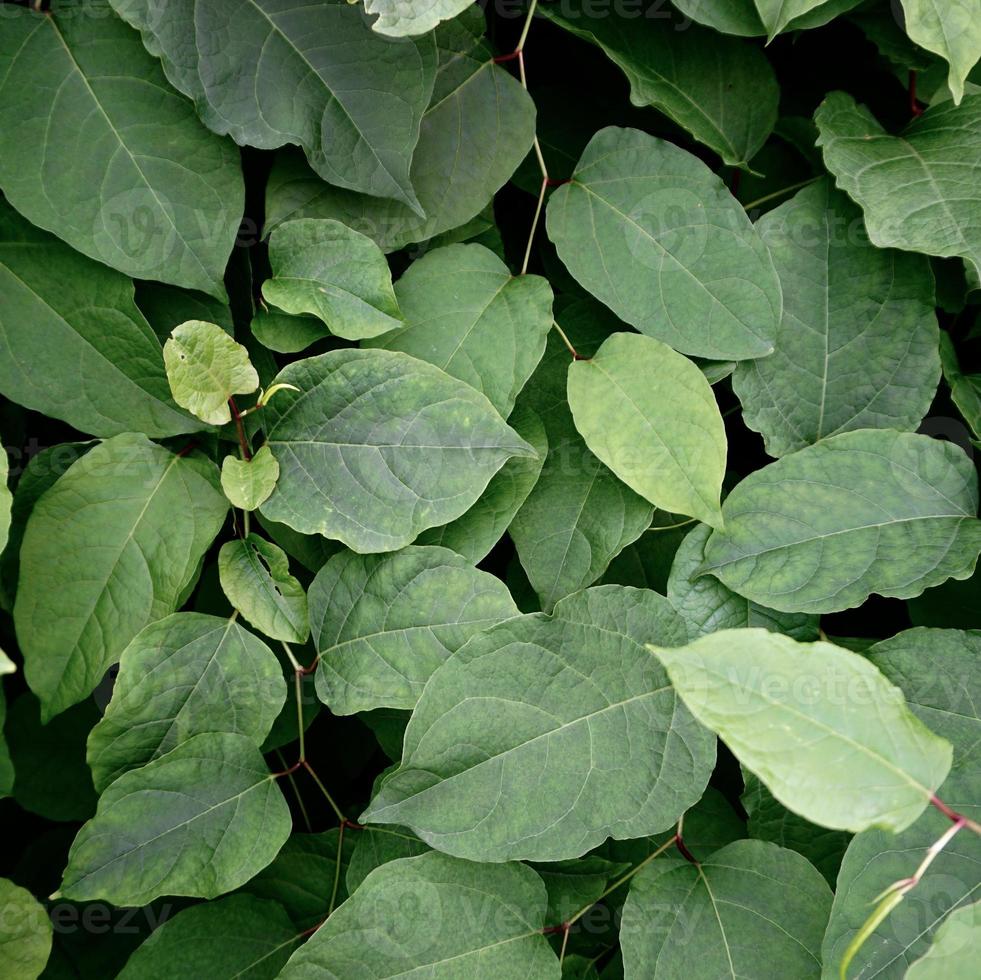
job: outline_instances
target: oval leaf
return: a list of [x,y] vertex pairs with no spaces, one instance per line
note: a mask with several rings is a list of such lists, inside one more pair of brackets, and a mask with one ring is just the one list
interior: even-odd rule
[[304,643],[309,635],[308,603],[303,586],[289,571],[289,561],[285,551],[253,533],[245,537],[226,542],[219,551],[218,568],[221,587],[232,606],[241,612],[248,622],[268,636],[285,642]]
[[381,707],[413,709],[429,676],[472,636],[519,613],[503,581],[474,568],[464,558],[443,548],[410,546],[392,555],[365,556],[344,552],[330,559],[318,574],[310,588],[311,623],[319,658],[316,676],[317,693],[335,714],[345,715]]
[[193,456],[177,456],[137,435],[119,435],[94,448],[72,465],[34,506],[24,534],[14,618],[28,682],[41,699],[44,721],[90,694],[133,637],[149,622],[175,612],[196,574],[202,558],[224,522],[228,505],[218,488],[218,471],[212,462]]
[[572,361],[568,376],[568,397],[576,427],[592,452],[631,488],[663,510],[694,516],[714,526],[721,525],[720,494],[725,469],[727,444],[723,421],[708,381],[695,364],[656,339],[618,332],[607,339],[591,359]]
[[97,788],[100,792],[122,773],[143,766],[196,735],[209,732],[229,732],[245,735],[260,747],[286,700],[286,687],[279,661],[266,644],[233,621],[196,613],[176,613],[144,628],[123,652],[110,703],[88,737],[87,759]]
[[745,423],[763,435],[768,454],[777,457],[843,431],[865,428],[916,429],[931,405],[939,379],[938,332],[933,275],[926,257],[872,247],[866,237],[860,211],[826,179],[801,190],[791,201],[767,213],[756,226],[768,247],[781,280],[786,301],[773,355],[737,365],[732,385],[741,402]]
[[981,546],[981,523],[975,517],[978,503],[975,467],[958,446],[924,436],[883,430],[858,430],[829,438],[756,471],[733,490],[723,505],[724,529],[715,531],[707,544],[703,571],[709,571],[735,592],[762,605],[784,611],[827,613],[860,605],[871,593],[908,599],[949,578],[966,579],[973,571]]
[[17,980],[34,980],[44,971],[52,946],[52,924],[44,908],[31,893],[5,878],[0,878],[0,947],[8,976]]
[[473,505],[491,478],[510,456],[535,456],[534,450],[505,423],[480,393],[426,363],[399,352],[344,349],[290,364],[275,380],[295,385],[300,392],[282,391],[265,410],[267,442],[280,465],[280,478],[273,493],[260,509],[265,516],[304,533],[318,533],[340,540],[359,553],[395,550],[410,543],[422,530],[454,520]]
[[723,184],[699,159],[675,146],[636,130],[610,127],[596,134],[583,152],[571,181],[553,193],[547,209],[547,229],[560,257],[577,281],[630,325],[684,353],[723,360],[761,357],[771,353],[782,306],[780,286],[769,254],[743,210]]
[[652,592],[606,585],[565,599],[557,605],[553,617],[533,613],[506,622],[473,639],[434,674],[427,685],[406,731],[402,765],[385,779],[362,819],[367,822],[404,824],[437,849],[479,861],[558,860],[579,856],[609,837],[631,838],[667,829],[701,796],[715,760],[715,740],[687,714],[658,664],[640,644],[655,634],[670,644],[684,639],[684,626],[665,599]]
[[288,806],[254,743],[243,735],[210,733],[195,736],[144,767],[123,774],[102,793],[96,815],[82,827],[71,848],[60,894],[74,901],[104,900],[119,906],[140,906],[166,894],[212,898],[238,887],[271,862],[289,835],[291,820]]
[[221,483],[223,491],[232,505],[246,511],[254,511],[271,495],[279,475],[279,465],[268,446],[262,446],[250,460],[244,460],[231,456],[226,456],[222,463],[221,474]]
[[177,325],[164,345],[163,353],[170,389],[176,402],[197,417],[210,424],[221,425],[232,420],[228,401],[233,394],[249,394],[259,387],[259,376],[250,361],[248,351],[215,323],[193,320]]
[[312,314],[320,318],[333,335],[353,341],[372,337],[397,329],[402,321],[387,262],[379,247],[368,237],[334,220],[298,219],[281,224],[269,239],[269,257],[274,276],[263,284],[262,291],[266,300],[290,314]]
[[935,735],[907,709],[901,692],[861,656],[826,642],[799,644],[790,638],[759,629],[724,630],[677,649],[649,647],[664,664],[674,686],[696,718],[720,735],[739,760],[763,781],[779,802],[820,826],[857,832],[874,826],[901,832],[921,814],[952,764],[950,743]]

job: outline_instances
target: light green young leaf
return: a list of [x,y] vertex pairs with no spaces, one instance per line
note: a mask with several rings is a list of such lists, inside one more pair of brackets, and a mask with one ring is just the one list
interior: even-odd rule
[[430,675],[471,637],[519,613],[504,583],[490,574],[473,568],[465,558],[444,548],[410,546],[394,554],[361,556],[345,550],[328,561],[310,586],[310,619],[319,660],[316,676],[317,693],[334,714],[345,715],[381,707],[413,709]]
[[859,209],[827,179],[811,184],[786,203],[764,215],[756,227],[769,249],[784,291],[784,312],[776,337],[776,352],[766,358],[738,363],[732,385],[741,402],[745,423],[763,435],[768,454],[778,457],[839,432],[862,428],[916,429],[933,401],[940,373],[934,279],[925,256],[874,248],[867,240]]
[[121,775],[102,794],[96,816],[84,825],[72,845],[60,895],[74,901],[103,900],[119,906],[141,906],[164,894],[212,898],[239,887],[272,861],[290,833],[290,810],[254,742],[242,734],[210,733],[195,736],[149,764]]
[[237,148],[203,129],[190,104],[168,87],[159,66],[128,27],[114,16],[106,0],[82,0],[41,12],[19,6],[6,11],[0,42],[0,127],[7,145],[0,161],[0,186],[10,203],[33,223],[54,233],[82,253],[136,278],[162,280],[224,298],[223,275],[243,211],[244,191]]
[[275,310],[266,310],[258,309],[253,317],[250,326],[253,336],[265,347],[278,353],[297,353],[304,350],[319,340],[328,337],[330,333],[319,318],[307,315],[295,316]]
[[941,256],[960,256],[972,266],[975,275],[981,275],[981,95],[967,96],[959,107],[948,101],[929,108],[896,137],[887,134],[869,111],[843,92],[829,94],[815,113],[825,163],[841,188],[862,207],[869,236],[874,245]]
[[663,510],[692,515],[716,527],[721,524],[720,497],[727,450],[725,427],[710,385],[696,365],[658,340],[637,334],[616,333],[609,337],[589,360],[572,360],[568,374],[568,398],[575,424],[590,450],[629,487]]
[[975,902],[951,913],[943,922],[934,935],[933,941],[927,953],[912,964],[906,974],[907,980],[971,980],[976,976],[978,957],[981,953],[981,902]]
[[244,538],[239,538],[226,542],[219,551],[218,566],[221,586],[230,603],[250,624],[271,638],[290,643],[305,643],[310,633],[307,597],[301,583],[290,574],[288,556],[278,546],[253,533]]
[[412,40],[385,39],[369,29],[370,20],[359,6],[342,0],[321,0],[314,4],[285,0],[271,5],[261,0],[111,0],[118,13],[140,32],[148,51],[161,58],[169,82],[195,102],[200,117],[209,128],[244,145],[270,149],[288,144],[302,145],[310,164],[324,181],[362,193],[397,199],[421,215],[408,168],[419,136],[422,114],[432,95],[436,63],[436,48],[430,36]]
[[461,226],[481,212],[513,173],[531,147],[534,135],[535,106],[527,92],[503,67],[493,63],[491,53],[483,39],[486,27],[482,10],[472,5],[460,17],[439,26],[435,33],[440,59],[433,95],[423,120],[409,175],[426,217],[420,217],[404,204],[361,195],[326,185],[304,166],[298,155],[279,154],[267,187],[266,228],[270,230],[292,217],[335,218],[371,237],[387,252]]
[[363,345],[401,351],[431,363],[482,392],[504,418],[510,414],[516,398],[541,359],[552,322],[552,291],[547,281],[535,275],[512,276],[504,262],[481,244],[459,244],[433,250],[412,264],[396,285],[396,294],[406,322],[400,329]]
[[509,620],[476,637],[439,668],[427,685],[407,727],[401,766],[383,780],[362,821],[408,826],[426,842],[446,852],[478,861],[561,860],[579,856],[609,837],[632,838],[665,830],[701,796],[715,760],[715,739],[688,714],[659,664],[641,645],[655,635],[668,644],[684,641],[684,625],[666,600],[654,592],[604,585],[569,597],[556,604],[554,615],[532,614]]
[[305,533],[319,533],[339,540],[360,553],[395,550],[412,542],[422,530],[456,519],[475,503],[491,478],[509,457],[535,455],[534,449],[507,426],[483,395],[431,365],[399,352],[343,349],[296,362],[285,368],[275,380],[294,384],[300,392],[282,391],[264,411],[268,444],[280,465],[280,477],[272,496],[260,507],[263,515]]
[[43,972],[51,950],[53,930],[51,922],[45,909],[30,892],[5,878],[0,878],[0,949],[5,975],[12,980],[34,980]]
[[668,578],[666,595],[688,626],[689,641],[723,629],[759,627],[790,636],[800,642],[818,639],[819,619],[815,614],[780,612],[757,604],[733,592],[714,576],[699,574],[705,560],[704,550],[713,529],[701,523],[688,533],[675,554]]
[[650,648],[664,664],[674,686],[697,719],[720,735],[739,760],[763,781],[776,799],[799,815],[822,826],[856,832],[875,826],[898,833],[910,825],[923,811],[951,768],[951,745],[930,731],[906,706],[902,693],[862,656],[825,642],[799,644],[791,638],[760,629],[722,630],[679,649]]
[[472,564],[476,564],[486,557],[504,534],[538,481],[547,457],[549,445],[543,424],[535,412],[529,408],[518,407],[509,419],[509,425],[536,450],[537,457],[514,457],[508,460],[489,482],[485,491],[470,509],[454,521],[441,527],[425,530],[416,540],[416,544],[446,547],[465,557]]
[[633,879],[624,909],[620,933],[626,980],[660,980],[684,976],[696,980],[718,980],[722,978],[773,977],[815,980],[821,976],[820,947],[832,900],[831,890],[816,869],[803,856],[764,841],[740,840],[727,845],[697,865],[678,859],[659,859]]
[[196,574],[200,561],[224,522],[228,506],[218,487],[218,472],[213,463],[197,456],[177,456],[137,435],[119,435],[99,445],[73,464],[34,506],[24,534],[14,618],[29,685],[42,700],[44,721],[89,695],[134,636],[149,623],[175,611]]
[[597,133],[586,148],[569,183],[554,191],[547,208],[547,230],[563,262],[577,281],[632,326],[684,353],[722,360],[761,357],[771,353],[782,306],[780,284],[766,248],[741,207],[721,181],[700,160],[676,146],[635,130],[609,127]]
[[343,876],[363,835],[346,835],[339,849],[340,830],[336,828],[320,833],[293,833],[272,862],[240,889],[257,898],[273,901],[284,908],[298,930],[308,930],[320,925],[328,915],[334,882],[337,875],[337,858],[340,853],[341,867],[336,904],[340,904],[347,896]]
[[263,284],[263,295],[267,301],[290,314],[314,314],[327,326],[331,334],[353,341],[373,337],[400,328],[402,319],[385,256],[372,239],[335,220],[306,218],[286,222],[275,229],[269,240],[269,258],[274,277]]
[[308,980],[313,977],[369,977],[380,980],[416,973],[437,980],[466,977],[470,980],[500,980],[504,977],[528,977],[537,980],[560,980],[559,963],[541,930],[545,927],[546,893],[540,878],[530,869],[520,865],[480,866],[434,852],[391,862],[371,872],[351,898],[292,957],[280,976],[284,980]]
[[940,356],[944,378],[950,388],[952,400],[968,425],[975,441],[981,440],[981,374],[964,375],[961,371],[956,351],[949,334],[944,331],[940,336]]
[[757,603],[783,611],[825,613],[856,607],[872,594],[909,599],[950,578],[965,579],[973,572],[981,546],[981,521],[977,521],[977,482],[973,464],[958,446],[922,435],[884,430],[858,430],[831,437],[758,470],[738,484],[723,504],[724,529],[715,531],[706,546],[703,572],[711,572],[732,590]]
[[0,315],[0,392],[19,404],[70,423],[77,430],[105,437],[139,430],[155,438],[203,429],[202,423],[179,410],[172,401],[162,361],[160,342],[133,301],[133,283],[124,276],[82,256],[57,239],[32,226],[0,198],[0,287],[4,300]]
[[286,700],[286,686],[278,659],[262,641],[230,619],[182,611],[143,628],[123,652],[110,703],[88,737],[87,756],[95,784],[100,792],[126,771],[144,766],[199,733],[228,732],[245,735],[260,747]]
[[589,17],[589,0],[574,0],[557,8],[544,7],[543,12],[548,18],[579,37],[596,45],[624,72],[630,83],[632,104],[639,106],[653,106],[718,154],[730,166],[745,166],[762,146],[776,122],[780,90],[769,62],[759,49],[713,31],[689,25],[682,31],[683,19],[664,9],[656,18],[620,15],[614,11],[603,17]]
[[249,394],[259,387],[259,377],[249,358],[248,351],[217,325],[206,321],[193,320],[177,325],[164,345],[163,354],[169,385],[175,401],[194,415],[211,425],[222,425],[232,420],[228,400],[233,394]]
[[420,35],[432,30],[441,22],[455,17],[472,4],[472,0],[364,0],[365,9],[370,14],[379,16],[372,24],[372,29],[380,34],[395,37]]
[[972,0],[901,0],[905,19],[905,30],[913,42],[945,59],[949,65],[948,83],[955,104],[960,104],[964,94],[965,81],[970,71],[981,58],[981,1]]
[[118,980],[170,980],[177,975],[207,977],[211,980],[274,980],[302,938],[280,904],[246,895],[231,895],[212,902],[200,903],[180,911],[158,928],[139,946],[118,975]]
[[[891,682],[901,686],[913,713],[954,744],[954,762],[951,773],[937,794],[947,805],[975,820],[981,820],[977,791],[981,762],[981,721],[978,710],[978,667],[981,639],[979,633],[944,629],[913,629],[873,646],[869,657]],[[967,831],[957,834],[931,864],[920,881],[858,951],[848,971],[851,977],[876,976],[886,980],[902,980],[910,963],[923,956],[946,914],[975,900],[981,892],[977,870],[981,863],[981,838]],[[911,827],[897,835],[873,829],[854,837],[847,851],[837,881],[835,902],[823,946],[824,980],[838,980],[840,959],[875,904],[876,897],[896,881],[907,878],[926,856],[929,847],[950,827],[949,819],[931,806]]]
[[[597,582],[613,558],[650,527],[655,508],[624,484],[588,450],[573,421],[567,398],[567,378],[570,355],[556,332],[550,334],[544,356],[520,398],[517,406],[535,411],[541,419],[548,437],[548,453],[538,480],[509,527],[522,567],[547,613],[559,599]],[[623,325],[594,301],[580,301],[561,311],[562,324],[581,357],[591,356],[609,334]]]
[[243,460],[230,454],[223,459],[221,470],[221,486],[232,506],[248,511],[256,510],[271,494],[279,477],[279,465],[268,446],[263,445],[250,460]]

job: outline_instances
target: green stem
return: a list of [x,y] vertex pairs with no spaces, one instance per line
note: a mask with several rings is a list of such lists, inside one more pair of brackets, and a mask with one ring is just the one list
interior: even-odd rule
[[335,868],[333,884],[328,913],[328,918],[333,912],[335,908],[339,887],[342,858],[342,853],[345,830],[347,825],[347,820],[342,820],[339,828],[338,841],[335,863]]
[[749,211],[755,207],[786,194],[802,188],[817,181],[821,177],[813,177],[788,186],[747,203],[743,205],[745,211]]
[[342,825],[348,824],[348,820],[316,773],[308,762],[305,759],[302,764],[309,774],[333,810],[336,816]]

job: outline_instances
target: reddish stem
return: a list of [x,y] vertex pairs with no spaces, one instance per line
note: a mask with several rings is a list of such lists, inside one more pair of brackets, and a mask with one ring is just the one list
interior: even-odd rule
[[192,440],[177,453],[178,458],[185,457],[197,447],[197,441]]
[[273,773],[271,774],[273,778],[281,778],[292,774],[305,765],[304,761],[300,760],[288,768],[279,772]]
[[494,64],[498,64],[508,62],[520,58],[523,51],[519,48],[510,53],[492,58]]
[[572,183],[572,178],[568,178],[560,179],[547,177],[549,178],[545,178],[545,183],[547,187],[555,187],[567,184]]
[[910,70],[908,78],[909,109],[914,118],[921,116],[924,111],[922,106],[917,99],[917,72],[914,70]]
[[247,461],[251,461],[252,454],[249,448],[245,433],[241,415],[233,397],[228,398],[229,405],[235,424],[239,442],[243,457]]
[[692,853],[687,848],[680,834],[675,834],[675,843],[679,851],[686,860],[691,863],[697,865],[699,863]]

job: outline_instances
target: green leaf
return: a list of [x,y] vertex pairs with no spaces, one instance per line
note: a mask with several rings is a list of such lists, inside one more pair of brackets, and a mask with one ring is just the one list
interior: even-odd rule
[[310,633],[307,598],[301,583],[289,573],[289,558],[279,547],[255,534],[225,542],[220,551],[218,563],[221,586],[230,603],[253,626],[269,637],[290,643],[305,643]]
[[432,675],[406,729],[402,766],[383,780],[362,821],[408,826],[425,841],[445,852],[479,861],[562,860],[580,855],[609,837],[630,838],[665,830],[702,795],[715,758],[715,740],[685,711],[662,669],[641,644],[654,635],[674,644],[684,639],[684,626],[666,600],[654,592],[604,585],[558,602],[553,617],[533,614],[509,620],[474,638]]
[[265,516],[305,533],[320,533],[362,553],[394,550],[409,544],[422,530],[454,520],[473,505],[504,461],[513,456],[534,456],[534,450],[503,422],[483,395],[426,363],[399,352],[344,349],[290,364],[275,380],[296,385],[300,392],[284,391],[264,410],[267,442],[280,465],[280,478],[273,493],[260,509]]
[[194,455],[179,457],[137,435],[120,435],[100,444],[74,463],[36,504],[28,521],[21,550],[20,577],[14,616],[28,683],[42,701],[44,722],[88,695],[132,638],[148,623],[174,612],[197,573],[201,559],[224,522],[228,505],[218,488],[218,474],[215,465]]
[[520,865],[480,866],[435,852],[388,863],[372,872],[353,895],[290,960],[280,976],[285,980],[300,978],[370,976],[376,980],[419,973],[435,980],[464,977],[474,980],[499,980],[503,977],[533,977],[537,980],[559,980],[559,962],[541,932],[545,925],[546,897],[544,885],[534,872]]
[[268,446],[263,445],[250,460],[243,460],[231,455],[224,457],[221,469],[221,483],[223,491],[232,505],[246,511],[254,511],[271,495],[279,476],[279,465]]
[[265,310],[259,309],[251,321],[250,328],[254,337],[265,347],[278,353],[296,353],[304,350],[319,340],[329,336],[329,332],[320,319],[312,316],[294,316],[274,310]]
[[302,146],[310,163],[324,181],[368,194],[398,199],[421,214],[408,172],[423,113],[433,91],[437,52],[431,37],[402,41],[383,38],[372,32],[363,10],[342,0],[322,0],[314,5],[287,0],[271,5],[258,0],[165,0],[111,0],[118,13],[141,32],[148,51],[161,58],[169,82],[193,100],[206,126],[245,145],[269,149],[293,143]]
[[690,514],[716,527],[721,524],[720,498],[727,448],[725,428],[713,392],[704,375],[691,361],[659,341],[637,334],[615,333],[606,340],[591,359],[571,362],[568,377],[568,399],[576,426],[590,450],[628,486],[660,508],[677,513]]
[[959,107],[948,101],[933,107],[914,120],[899,137],[889,136],[866,108],[844,93],[835,92],[828,95],[815,113],[825,164],[841,188],[862,207],[870,241],[879,248],[891,247],[939,256],[963,257],[976,275],[981,275],[981,196],[978,190],[981,170],[981,95],[967,97]]
[[968,74],[981,58],[981,4],[976,0],[946,0],[942,4],[932,0],[901,0],[905,18],[905,30],[913,42],[945,59],[949,65],[948,83],[955,104],[961,103]]
[[469,510],[451,523],[424,531],[415,541],[421,545],[435,545],[448,548],[463,556],[472,564],[482,561],[500,540],[538,481],[548,453],[548,441],[543,425],[534,410],[519,407],[509,418],[509,425],[537,452],[537,457],[513,457],[494,475],[481,496]]
[[683,18],[671,16],[666,9],[655,19],[615,11],[604,17],[590,17],[589,0],[574,0],[558,9],[543,8],[546,17],[575,35],[598,46],[629,78],[631,104],[656,107],[700,142],[713,149],[728,165],[745,166],[765,142],[776,122],[780,90],[768,61],[759,49],[713,31],[689,25],[682,31]]
[[370,338],[399,328],[402,320],[385,257],[373,240],[338,221],[308,218],[289,221],[277,227],[269,240],[269,257],[274,277],[266,281],[262,288],[265,299],[287,313],[316,315],[327,326],[332,334],[350,340]]
[[[913,629],[873,646],[869,657],[890,681],[901,686],[912,711],[954,744],[954,763],[950,775],[937,794],[946,804],[977,821],[981,816],[977,795],[977,776],[981,759],[981,726],[977,704],[977,667],[981,638],[977,632],[937,629]],[[886,980],[901,980],[909,964],[927,952],[932,938],[947,913],[979,898],[978,867],[981,863],[981,839],[969,832],[960,832],[933,861],[918,883],[858,951],[848,971],[851,977],[876,976]],[[929,849],[951,825],[947,817],[931,807],[913,825],[899,835],[873,830],[859,834],[849,845],[838,878],[835,901],[823,948],[826,980],[838,980],[840,958],[875,906],[876,897],[896,881],[907,878],[927,855]]]
[[444,548],[410,546],[394,554],[364,556],[345,551],[331,558],[318,574],[310,588],[310,618],[319,659],[316,677],[317,693],[334,714],[346,715],[381,707],[413,709],[430,675],[471,637],[519,613],[503,581],[472,567],[466,559]]
[[263,642],[233,621],[186,611],[172,615],[144,628],[123,651],[112,697],[104,715],[88,736],[87,758],[97,789],[103,790],[124,772],[141,767],[198,734],[210,732],[230,732],[247,736],[260,747],[286,700],[286,687],[279,661]]
[[105,437],[138,430],[159,438],[201,429],[201,423],[180,411],[171,399],[161,356],[160,342],[133,301],[133,283],[124,276],[82,256],[53,237],[33,227],[0,198],[0,286],[4,299],[0,314],[0,391],[14,402],[63,420],[80,430]]
[[194,415],[211,425],[222,425],[232,420],[228,400],[233,394],[249,394],[259,387],[259,377],[249,358],[248,351],[216,324],[204,321],[194,320],[177,325],[164,345],[163,354],[169,385],[175,401]]
[[[531,409],[539,415],[547,433],[548,451],[539,479],[514,518],[509,529],[522,566],[540,600],[542,609],[548,612],[559,599],[594,583],[603,574],[611,560],[650,526],[654,507],[625,485],[590,452],[575,427],[566,396],[569,354],[555,332],[549,338],[545,355],[519,400],[519,408]],[[561,312],[563,327],[582,357],[595,352],[610,331],[606,329],[613,317],[593,302],[581,302]]]
[[577,281],[632,326],[684,353],[722,360],[761,357],[771,353],[782,306],[780,284],[766,248],[741,207],[721,182],[700,160],[680,148],[636,130],[609,128],[599,131],[586,148],[569,183],[554,192],[547,207],[547,231],[563,262]]
[[768,454],[777,457],[843,431],[865,428],[916,429],[931,405],[939,379],[938,336],[933,277],[926,257],[872,247],[866,238],[859,209],[827,179],[803,188],[794,198],[760,218],[756,227],[770,251],[784,290],[785,304],[773,354],[763,359],[738,363],[732,385],[740,400],[746,425],[762,433]]
[[948,333],[942,332],[940,336],[940,356],[944,378],[950,388],[952,400],[970,428],[974,440],[981,440],[981,374],[962,374],[956,351]]
[[52,925],[44,908],[27,890],[16,885],[6,878],[0,878],[0,955],[3,959],[5,974],[13,980],[35,980],[43,971],[49,956],[52,944]]
[[370,14],[378,14],[378,19],[373,22],[372,29],[381,34],[394,37],[411,36],[423,34],[433,29],[441,22],[455,17],[469,6],[473,0],[365,0],[365,9]]
[[274,980],[296,946],[303,940],[280,905],[246,895],[232,895],[213,902],[200,904],[184,909],[165,922],[136,950],[118,976],[120,980],[167,980],[177,974],[192,976],[207,976],[213,980],[232,980],[243,977],[253,980]]
[[901,692],[861,656],[826,642],[806,644],[760,629],[715,632],[679,649],[650,648],[667,668],[670,680],[696,718],[720,735],[739,760],[764,782],[775,798],[796,813],[822,826],[856,832],[875,826],[898,833],[917,819],[948,772],[951,764],[951,744],[931,732],[906,706]]
[[759,627],[803,641],[818,639],[818,616],[804,613],[784,613],[761,606],[733,592],[716,577],[699,574],[705,559],[704,550],[713,529],[702,523],[689,532],[675,554],[668,579],[666,595],[687,624],[689,641],[725,629]]
[[3,735],[3,731],[7,715],[6,698],[4,694],[2,685],[0,685],[0,799],[12,796],[15,780],[15,771],[7,742]]
[[[11,524],[11,515],[13,503],[13,496],[8,485],[9,462],[7,452],[0,444],[0,553],[6,546]],[[0,673],[6,672],[0,668]]]
[[238,887],[271,862],[290,833],[290,810],[254,743],[244,735],[211,733],[195,736],[144,767],[123,774],[102,793],[96,816],[83,826],[73,843],[60,894],[76,902],[99,899],[121,906],[140,906],[164,894],[212,898]]
[[326,185],[312,174],[297,156],[281,155],[274,165],[267,191],[267,231],[293,217],[335,218],[374,239],[387,252],[413,242],[422,241],[466,223],[484,209],[530,149],[534,135],[535,107],[526,90],[500,66],[494,64],[482,36],[486,27],[482,11],[473,6],[456,19],[440,26],[435,33],[440,60],[432,97],[423,119],[409,175],[425,218],[398,201],[385,201]]
[[911,980],[971,980],[975,975],[978,956],[981,952],[981,902],[976,902],[951,913],[936,932],[930,948],[925,955],[912,964],[906,975]]
[[733,490],[723,505],[724,530],[714,532],[706,547],[704,571],[710,571],[728,587],[754,602],[784,611],[826,613],[858,606],[871,594],[908,599],[949,578],[965,579],[972,573],[981,547],[981,523],[975,517],[978,501],[974,466],[958,446],[924,436],[887,430],[858,430],[831,437],[779,460],[750,475]]
[[353,856],[361,834],[354,838],[350,834],[345,837],[339,849],[339,829],[314,834],[292,834],[279,852],[274,861],[243,886],[242,891],[259,898],[274,901],[286,911],[297,930],[306,931],[320,925],[328,915],[334,883],[337,873],[337,860],[340,853],[341,867],[336,904],[340,904],[347,896],[343,875]]
[[6,12],[0,47],[0,126],[7,148],[0,161],[0,186],[10,203],[34,224],[51,231],[80,252],[131,276],[186,286],[224,298],[223,275],[243,211],[244,189],[236,147],[205,131],[188,102],[168,88],[159,66],[103,0],[83,0],[42,12],[20,7]]
[[[831,890],[816,869],[799,854],[765,842],[742,840],[733,842],[697,865],[681,860],[655,862],[633,880],[624,910],[620,934],[626,980],[688,976],[695,978],[783,977],[801,980],[820,977],[820,944],[832,902]],[[697,957],[693,958],[693,943],[697,941]]]
[[552,322],[552,292],[546,280],[534,275],[512,276],[506,265],[493,252],[478,244],[459,244],[433,250],[412,264],[396,285],[396,294],[405,319],[404,326],[364,346],[399,350],[431,363],[482,392],[502,416],[509,416],[516,398],[541,359]]
[[13,701],[7,715],[7,738],[12,767],[15,774],[11,794],[23,809],[53,821],[78,821],[87,819],[94,812],[97,799],[92,777],[85,760],[84,742],[100,714],[91,699],[74,706],[44,725],[38,701],[30,692],[25,692]]
[[628,870],[630,865],[626,863],[616,863],[595,855],[587,855],[581,858],[532,866],[545,883],[549,898],[547,920],[551,923],[567,922],[572,916],[596,902],[602,895],[611,879]]
[[[768,31],[761,19],[761,11],[753,0],[673,0],[673,4],[688,17],[724,33],[745,36],[766,35]],[[801,30],[819,27],[846,11],[858,5],[862,0],[793,0],[782,4],[785,25],[782,30]],[[767,16],[772,19],[777,12],[772,1],[767,0],[765,7]]]

